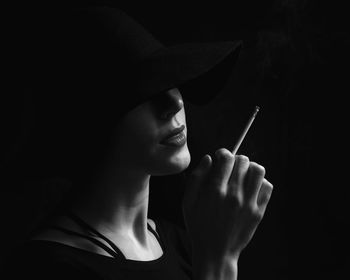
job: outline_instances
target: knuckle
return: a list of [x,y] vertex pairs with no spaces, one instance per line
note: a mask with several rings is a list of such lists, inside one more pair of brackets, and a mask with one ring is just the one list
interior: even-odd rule
[[252,171],[258,175],[259,175],[263,177],[264,177],[266,173],[265,167],[261,166],[263,165],[258,164],[255,162],[250,162],[250,167],[249,167]]
[[265,214],[261,211],[256,211],[254,214],[253,219],[254,217],[254,220],[258,222],[262,220],[264,215]]
[[262,211],[256,211],[254,217],[255,215],[255,219],[258,221],[261,221],[264,217],[264,212]]
[[244,203],[244,208],[246,212],[249,216],[254,216],[255,214],[256,209],[255,208],[253,204],[247,203],[245,205]]
[[215,185],[217,186],[213,186],[208,190],[207,195],[209,195],[211,199],[217,199],[222,200],[226,197],[226,193],[224,191],[224,187],[223,189],[221,185]]
[[249,205],[246,209],[247,212],[250,218],[255,221],[260,221],[263,217],[263,212],[258,209],[259,208],[253,205]]
[[243,208],[244,204],[244,202],[243,197],[238,194],[234,194],[230,193],[231,194],[227,195],[227,199],[229,203],[232,207],[239,208]]
[[223,188],[216,188],[216,193],[219,198],[224,199],[226,197],[226,193],[224,192]]
[[221,148],[217,150],[216,149],[215,155],[218,160],[227,161],[225,162],[233,161],[234,157],[233,155],[230,151],[225,148]]
[[236,164],[244,165],[248,165],[249,163],[250,162],[248,157],[244,155],[236,155],[235,158]]

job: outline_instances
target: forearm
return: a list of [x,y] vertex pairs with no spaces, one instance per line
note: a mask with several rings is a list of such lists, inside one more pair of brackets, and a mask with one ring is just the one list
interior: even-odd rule
[[219,258],[215,260],[211,261],[206,260],[202,257],[198,257],[193,259],[193,280],[237,280],[238,268],[238,260],[234,258]]

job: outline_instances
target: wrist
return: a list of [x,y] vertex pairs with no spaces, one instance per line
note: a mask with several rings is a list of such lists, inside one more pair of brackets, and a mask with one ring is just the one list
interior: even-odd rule
[[197,256],[199,257],[194,256],[193,261],[193,279],[196,280],[236,280],[238,272],[238,257],[229,256],[225,256],[216,258],[209,258],[204,255]]

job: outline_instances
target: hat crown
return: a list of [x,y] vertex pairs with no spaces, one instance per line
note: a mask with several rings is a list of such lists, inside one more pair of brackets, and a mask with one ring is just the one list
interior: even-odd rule
[[63,64],[70,65],[69,69],[75,74],[78,72],[82,74],[86,77],[87,73],[95,78],[99,75],[114,72],[120,73],[127,70],[146,58],[153,53],[164,47],[154,36],[135,20],[119,9],[104,6],[76,8],[68,11],[61,21],[57,22],[58,29],[54,39],[53,46],[57,52],[55,64],[63,66]]
[[36,72],[33,80],[42,95],[50,95],[57,96],[62,100],[68,100],[73,104],[82,104],[82,99],[86,104],[86,108],[97,107],[97,98],[102,107],[113,103],[113,112],[117,111],[123,114],[157,94],[178,86],[186,99],[194,103],[206,103],[221,90],[236,60],[241,43],[237,41],[228,42],[194,43],[165,46],[140,24],[126,13],[115,7],[109,6],[82,6],[77,7],[65,7],[46,14],[46,25],[41,24],[39,29],[36,52],[38,56],[31,56],[40,70],[39,76]]

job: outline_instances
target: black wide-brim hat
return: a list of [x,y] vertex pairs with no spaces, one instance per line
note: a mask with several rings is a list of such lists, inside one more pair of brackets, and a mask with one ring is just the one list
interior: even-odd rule
[[242,41],[199,43],[190,43],[166,46],[158,40],[138,22],[124,12],[117,8],[108,6],[88,6],[71,8],[60,12],[58,18],[50,21],[55,22],[50,31],[51,39],[46,42],[42,48],[50,59],[44,60],[44,76],[51,89],[53,84],[60,88],[70,89],[76,96],[69,95],[71,100],[98,99],[91,92],[106,95],[105,102],[113,95],[117,101],[114,105],[120,112],[125,113],[156,95],[175,87],[179,88],[184,98],[195,104],[206,104],[222,90],[231,74],[239,53]]

